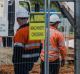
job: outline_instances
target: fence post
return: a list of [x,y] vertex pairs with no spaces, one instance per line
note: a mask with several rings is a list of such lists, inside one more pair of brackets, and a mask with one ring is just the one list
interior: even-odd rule
[[[44,49],[45,51],[45,74],[49,74],[49,67],[48,54],[49,42],[49,22],[50,10],[50,0],[48,0],[48,9],[47,8],[47,0],[45,0],[45,18],[46,30],[45,29],[46,33],[46,34],[45,38],[46,36],[45,41]],[[46,13],[47,11],[48,10],[48,13]],[[48,16],[47,17],[47,15],[48,15]],[[47,20],[48,20],[48,21],[47,22]]]
[[75,74],[80,74],[80,0],[76,0],[75,4],[74,2],[75,6],[75,21],[77,22],[74,23],[75,27],[74,31],[75,29]]

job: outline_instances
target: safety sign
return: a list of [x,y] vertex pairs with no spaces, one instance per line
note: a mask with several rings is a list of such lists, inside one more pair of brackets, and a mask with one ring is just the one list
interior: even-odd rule
[[30,23],[29,32],[29,39],[32,40],[41,40],[45,39],[45,24],[43,23]]

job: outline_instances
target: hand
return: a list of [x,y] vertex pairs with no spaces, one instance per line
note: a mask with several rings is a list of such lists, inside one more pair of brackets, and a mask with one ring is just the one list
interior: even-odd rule
[[63,58],[61,62],[61,66],[62,68],[65,64],[65,60]]

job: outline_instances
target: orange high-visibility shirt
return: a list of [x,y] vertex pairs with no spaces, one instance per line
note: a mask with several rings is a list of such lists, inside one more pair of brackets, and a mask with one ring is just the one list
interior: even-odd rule
[[25,47],[28,51],[29,48],[29,50],[37,48],[41,48],[40,47],[41,40],[29,40],[29,27],[27,25],[26,27],[19,29],[16,33],[14,37],[14,45],[23,46],[25,43]]
[[[49,42],[48,55],[48,60],[52,62],[53,61],[57,60],[60,56],[60,53],[63,60],[64,58],[65,60],[66,54],[66,49],[64,41],[64,37],[62,33],[55,28],[51,26],[50,29],[50,33]],[[43,48],[40,55],[42,61],[44,61],[44,41],[42,41],[43,47]]]

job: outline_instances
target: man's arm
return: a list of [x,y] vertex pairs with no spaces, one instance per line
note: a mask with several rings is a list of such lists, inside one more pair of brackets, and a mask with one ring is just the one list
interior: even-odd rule
[[64,38],[63,34],[60,33],[59,36],[59,40],[58,41],[59,47],[58,47],[60,51],[62,61],[61,59],[61,65],[62,67],[65,63],[66,55],[67,51],[66,53],[66,48]]

